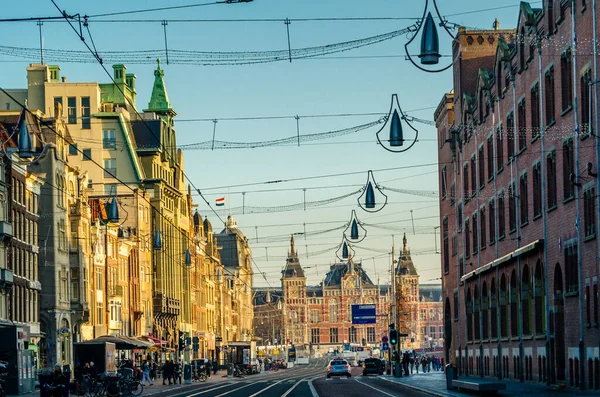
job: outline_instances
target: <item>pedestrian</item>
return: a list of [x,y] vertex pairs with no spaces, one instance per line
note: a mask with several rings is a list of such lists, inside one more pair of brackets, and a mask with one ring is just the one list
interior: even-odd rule
[[407,350],[403,354],[402,358],[402,362],[404,370],[405,376],[409,376],[409,366],[410,358]]
[[212,367],[213,371],[213,375],[216,375],[217,371],[219,366],[218,365],[217,359],[216,358],[213,362],[213,366]]
[[414,361],[415,361],[413,356],[411,354],[409,363],[410,365],[410,373],[413,374],[414,366]]
[[166,385],[166,381],[168,380],[168,384],[170,385],[172,384],[171,377],[171,367],[170,360],[167,360],[163,366],[162,368],[163,376],[163,385]]
[[157,365],[155,361],[153,360],[151,360],[150,371],[150,378],[152,382],[156,379],[157,367]]
[[142,371],[142,379],[141,384],[144,385],[144,382],[147,381],[148,386],[152,386],[153,384],[150,377],[150,367],[147,362],[144,362],[142,365],[141,369]]
[[174,364],[174,382],[176,385],[177,381],[178,379],[180,385],[182,382],[182,368],[181,361],[179,360],[175,363]]
[[205,366],[205,371],[208,377],[210,377],[211,371],[211,360],[207,358]]

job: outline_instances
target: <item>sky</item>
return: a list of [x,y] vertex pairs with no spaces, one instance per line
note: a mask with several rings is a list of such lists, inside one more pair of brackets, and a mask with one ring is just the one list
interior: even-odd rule
[[[421,283],[440,283],[441,267],[438,198],[383,190],[388,196],[388,204],[377,213],[367,213],[357,205],[358,193],[323,206],[312,207],[310,203],[347,195],[364,187],[370,169],[378,185],[397,190],[438,191],[436,129],[429,124],[412,122],[420,137],[411,149],[403,153],[390,153],[377,145],[376,136],[381,124],[344,136],[283,146],[212,150],[184,150],[185,173],[203,194],[211,208],[195,193],[194,201],[200,214],[209,218],[215,230],[220,230],[229,210],[249,240],[254,254],[254,286],[279,286],[291,235],[295,233],[296,247],[310,285],[318,284],[336,259],[336,251],[353,210],[367,231],[367,238],[351,247],[375,283],[388,284],[392,244],[397,256],[405,233]],[[405,59],[404,46],[411,34],[402,34],[392,39],[364,47],[327,56],[256,64],[208,66],[167,63],[164,55],[161,60],[170,101],[177,114],[175,121],[178,145],[216,140],[239,142],[260,142],[308,134],[326,133],[374,122],[389,112],[392,94],[397,94],[400,108],[410,116],[430,121],[444,94],[452,89],[451,70],[440,73],[423,73]],[[292,49],[329,45],[360,39],[407,28],[422,16],[426,1],[382,0],[255,0],[251,3],[211,5],[115,16],[89,17],[89,29],[100,57],[108,51],[165,50],[163,20],[167,20],[167,47],[172,50],[227,52],[288,50],[288,38]],[[515,0],[439,0],[440,13],[450,22],[472,28],[490,29],[496,17],[504,29],[516,26],[519,2]],[[73,0],[54,0],[69,14],[92,15],[124,11],[197,4],[203,0],[81,2]],[[46,21],[42,27],[43,46],[47,50],[87,50],[77,35],[65,22]],[[36,52],[28,59],[9,56],[0,48],[0,85],[4,88],[25,88],[27,64],[40,62]],[[39,30],[35,22],[0,23],[0,36],[5,46],[39,49]],[[19,18],[61,16],[50,0],[24,0],[13,3],[2,18]],[[48,62],[61,65],[61,74],[71,82],[110,81],[98,63]],[[137,75],[138,111],[145,109],[150,97],[156,63],[127,65],[127,72]],[[253,214],[237,214],[232,211],[242,205],[246,208],[292,206],[292,210]],[[450,37],[439,27],[442,55],[449,55]],[[226,197],[226,207],[215,207],[215,198]],[[299,19],[341,18],[345,20],[301,21]],[[409,47],[417,54],[420,36]],[[153,22],[101,22],[144,19]],[[207,22],[176,22],[180,20],[222,20]],[[450,58],[442,56],[440,66],[448,64]],[[263,183],[297,178],[291,182]],[[347,115],[332,117],[309,117],[318,115]],[[224,20],[274,20],[225,22]],[[293,20],[287,27],[283,21],[287,18]],[[369,20],[350,20],[354,18],[373,18]]]

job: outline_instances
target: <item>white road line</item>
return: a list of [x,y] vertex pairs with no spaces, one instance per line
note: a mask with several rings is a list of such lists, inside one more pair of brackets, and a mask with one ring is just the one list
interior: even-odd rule
[[251,386],[252,386],[259,382],[253,382],[255,383],[250,383],[244,386],[239,387],[235,389],[233,389],[227,392],[220,394],[214,397],[220,397],[234,392],[241,389]]
[[368,384],[358,380],[358,378],[355,378],[355,379],[358,383],[362,384],[379,392],[391,397],[395,397],[395,396],[386,392],[382,390],[372,386]]
[[318,378],[320,377],[314,377],[308,381],[308,385],[312,395],[312,397],[319,397],[318,394],[315,389],[312,382],[313,382],[313,380]]
[[[253,394],[247,397],[254,397],[262,393],[272,387],[273,387],[282,382],[286,380],[284,379],[283,379],[278,382],[274,383],[258,392]],[[236,390],[231,390],[234,391]],[[220,396],[215,396],[218,397]],[[222,395],[224,395],[223,393]]]
[[296,387],[302,382],[306,380],[306,378],[302,379],[301,379],[297,382],[289,389],[283,394],[282,395],[281,397],[285,397],[289,395],[294,389]]
[[197,393],[186,396],[187,397],[193,397],[198,395],[203,394],[219,389],[230,386],[232,384],[230,383],[217,387],[212,388],[198,392]]

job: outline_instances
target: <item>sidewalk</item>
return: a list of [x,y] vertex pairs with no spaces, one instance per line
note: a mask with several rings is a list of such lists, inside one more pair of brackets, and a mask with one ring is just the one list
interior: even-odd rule
[[[407,377],[397,378],[390,375],[384,375],[379,377],[390,382],[398,383],[415,390],[439,397],[464,397],[467,395],[475,395],[471,392],[459,392],[457,389],[453,390],[447,390],[446,385],[446,377],[444,372],[431,372],[427,373],[413,374]],[[520,397],[524,396],[531,397],[588,396],[597,395],[597,391],[582,391],[574,389],[555,390],[544,384],[528,382],[521,383],[510,380],[503,380],[506,384],[506,389],[497,393],[501,396]],[[459,377],[459,379],[472,379],[476,377],[472,376],[470,377]]]

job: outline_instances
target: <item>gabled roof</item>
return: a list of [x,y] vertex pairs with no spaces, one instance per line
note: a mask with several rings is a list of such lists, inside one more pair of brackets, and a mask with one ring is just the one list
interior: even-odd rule
[[[350,269],[349,263],[335,263],[330,266],[330,269],[327,273],[324,280],[324,287],[341,287],[342,281],[344,277]],[[375,286],[363,268],[361,263],[354,263],[352,267],[354,272],[359,276],[362,282],[362,288]],[[352,262],[351,258],[349,262]]]
[[441,284],[419,284],[419,302],[442,302],[442,288]]
[[282,278],[292,278],[296,277],[301,278],[305,278],[305,275],[299,260],[294,244],[294,239],[292,235],[290,242],[290,251],[288,252],[288,256],[286,260],[286,264],[282,272]]

